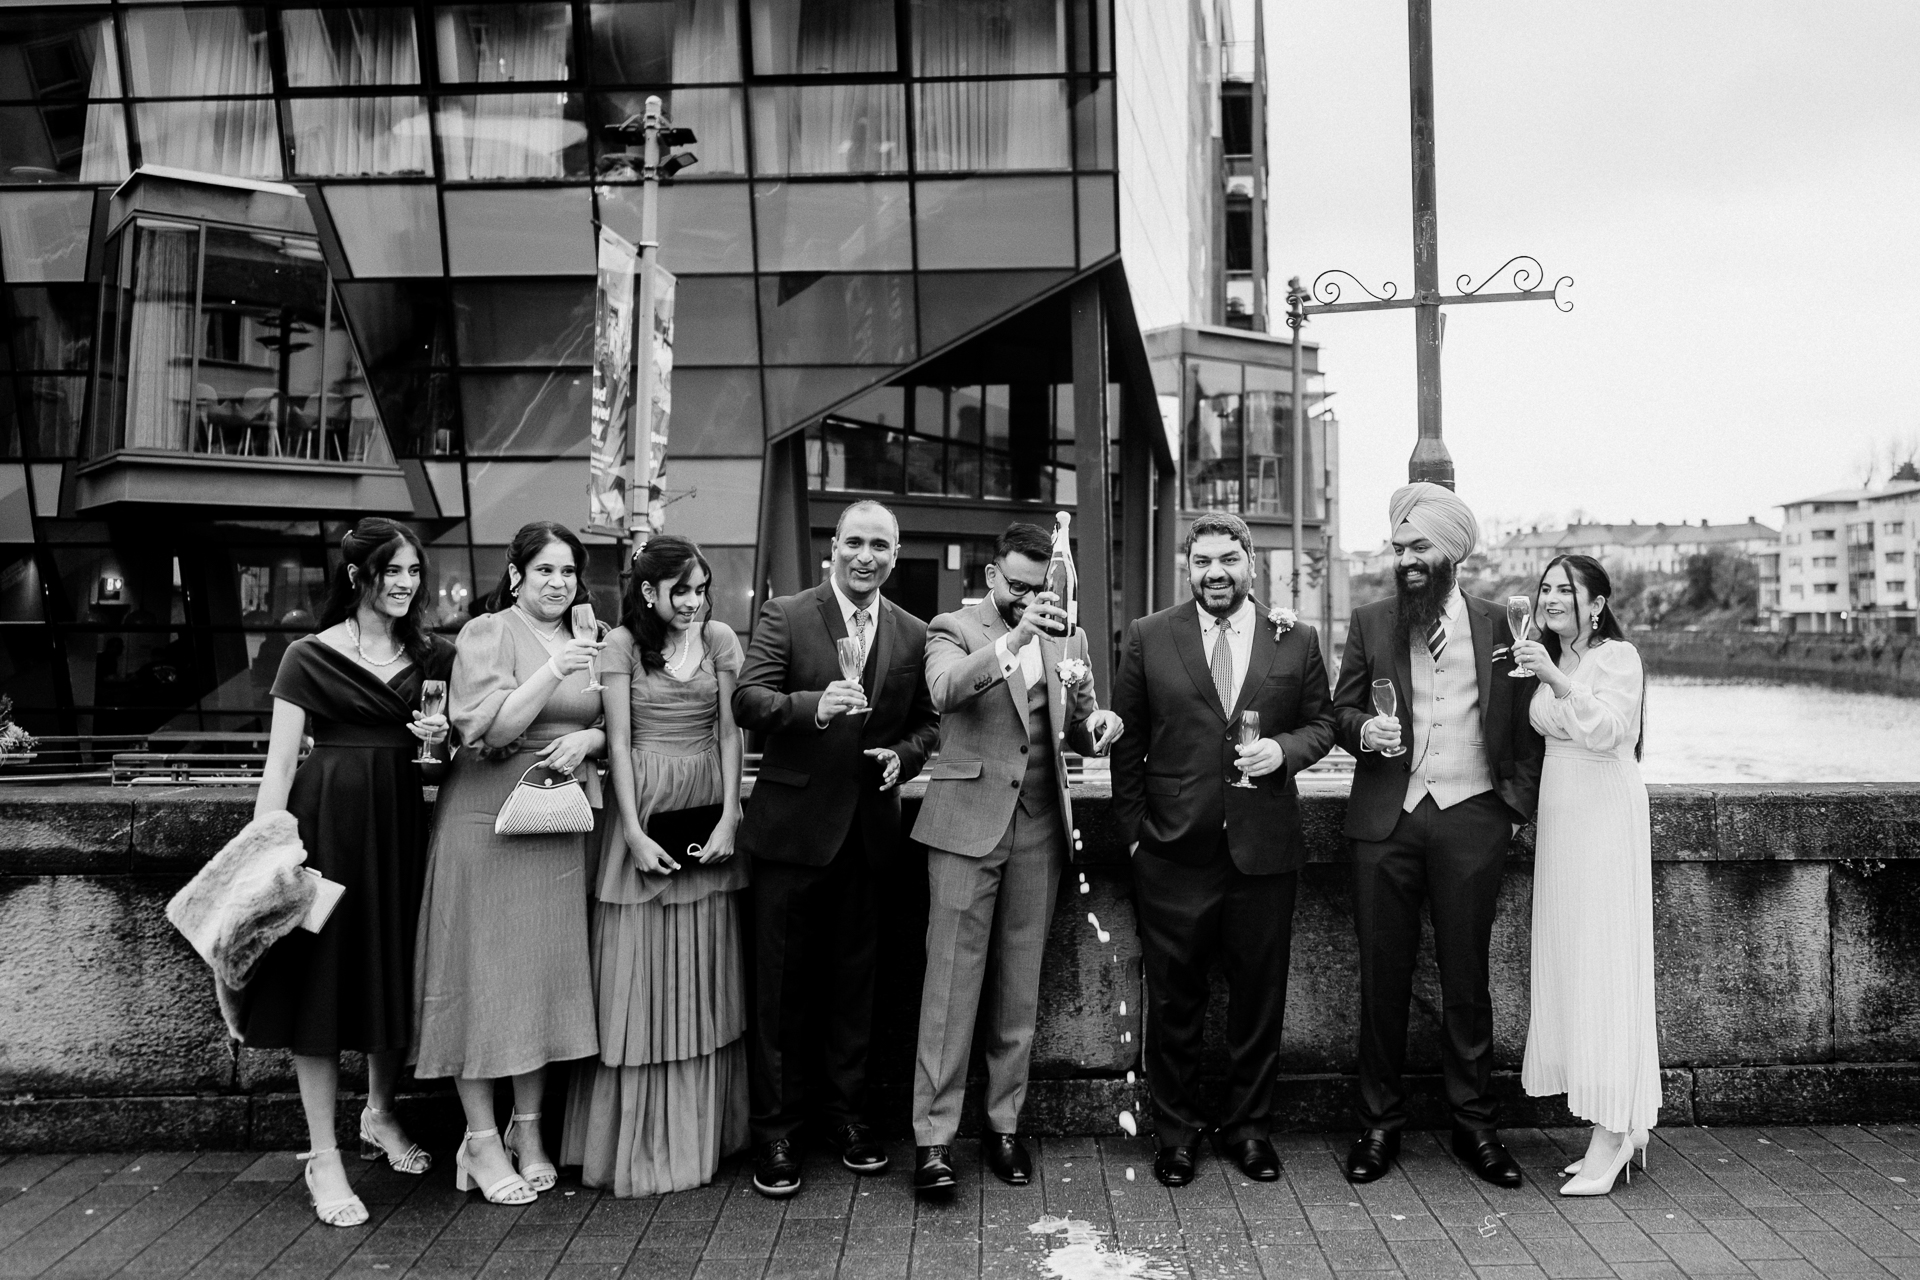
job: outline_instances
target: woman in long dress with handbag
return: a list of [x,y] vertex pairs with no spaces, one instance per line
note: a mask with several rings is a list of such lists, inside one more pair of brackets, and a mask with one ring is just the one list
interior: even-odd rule
[[568,1105],[562,1163],[582,1165],[582,1182],[627,1197],[683,1190],[710,1182],[721,1158],[748,1142],[744,980],[737,892],[747,884],[746,860],[733,855],[739,817],[742,747],[731,709],[734,682],[744,660],[739,640],[726,624],[709,620],[712,576],[696,543],[663,534],[649,541],[636,560],[617,629],[602,660],[605,710],[618,815],[608,821],[595,893],[593,962],[601,1041],[599,1057],[577,1068]]
[[[590,987],[585,872],[592,822],[581,784],[595,781],[585,763],[606,748],[598,693],[587,689],[589,667],[602,648],[598,638],[573,638],[568,625],[571,606],[586,601],[584,549],[572,531],[552,521],[522,527],[509,549],[508,566],[487,612],[470,621],[458,636],[449,697],[450,719],[464,742],[440,791],[417,947],[415,1074],[419,1078],[454,1077],[468,1129],[455,1158],[457,1189],[479,1188],[490,1202],[523,1205],[554,1185],[558,1174],[543,1145],[540,1108],[547,1064],[591,1056],[598,1048]],[[497,1127],[495,1084],[504,1077],[512,1079],[513,1109],[504,1139]]]
[[1546,745],[1538,803],[1532,927],[1531,1017],[1522,1070],[1522,1085],[1531,1096],[1566,1094],[1570,1111],[1593,1124],[1587,1151],[1559,1192],[1570,1197],[1608,1194],[1637,1151],[1642,1159],[1662,1100],[1656,1022],[1649,806],[1638,763],[1643,738],[1645,680],[1641,661],[1607,602],[1612,588],[1604,567],[1590,557],[1567,554],[1549,563],[1540,581],[1535,617],[1542,638],[1515,643],[1514,661],[1540,679],[1529,712]]
[[[357,1123],[364,1158],[386,1157],[398,1173],[422,1175],[431,1161],[392,1115],[395,1088],[412,1027],[410,985],[415,924],[422,890],[427,813],[420,789],[419,744],[445,740],[447,719],[416,711],[423,679],[444,679],[452,647],[426,630],[425,550],[412,530],[389,520],[368,517],[341,539],[341,558],[317,634],[296,639],[284,651],[272,689],[274,709],[268,755],[256,800],[255,818],[285,809],[295,818],[309,866],[345,890],[317,934],[297,930],[271,947],[242,997],[240,1024],[247,1047],[290,1049],[310,1135],[304,1177],[316,1214],[327,1225],[349,1227],[367,1222],[368,1211],[349,1183],[334,1137],[340,1051],[357,1049],[367,1055],[368,1099]],[[301,738],[309,734],[314,747],[301,762]]]

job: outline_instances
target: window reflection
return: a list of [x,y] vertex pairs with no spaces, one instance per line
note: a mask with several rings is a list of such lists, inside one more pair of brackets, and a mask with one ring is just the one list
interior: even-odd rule
[[580,187],[537,190],[449,190],[443,193],[451,271],[456,275],[591,275],[594,269],[594,243],[588,192]]
[[1190,361],[1189,366],[1191,408],[1185,430],[1185,472],[1187,479],[1187,507],[1191,509],[1234,511],[1242,510],[1241,367],[1216,361]]
[[808,363],[905,363],[915,357],[913,281],[908,275],[820,275],[813,273],[788,273],[761,279],[761,314],[765,337],[765,358],[769,364]]
[[671,427],[671,452],[683,457],[761,457],[765,444],[759,376],[756,369],[676,367],[673,376],[673,419]]
[[14,367],[23,370],[85,369],[89,363],[96,296],[93,288],[81,285],[15,287],[7,290],[6,322],[10,332],[10,346]]
[[1080,245],[1080,261],[1083,267],[1117,252],[1115,179],[1110,176],[1078,178]]
[[763,75],[815,75],[890,72],[897,66],[893,0],[749,0],[754,72]]
[[84,411],[85,379],[79,376],[21,376],[11,379],[0,379],[0,396],[5,396],[3,411],[12,426],[8,434],[7,455],[43,459],[60,459],[78,456]]
[[588,165],[587,131],[579,95],[531,92],[442,98],[437,112],[445,175],[451,181],[496,180],[585,176]]
[[627,0],[623,3],[597,3],[589,6],[593,50],[592,79],[605,84],[695,83],[740,80],[738,52],[738,6],[736,0]]
[[295,99],[287,103],[293,137],[294,171],[302,176],[430,176],[433,169],[426,100],[409,97]]
[[[749,191],[745,184],[675,184],[659,191],[660,265],[677,274],[751,271],[754,267],[750,224]],[[611,185],[598,188],[598,208],[604,224],[633,242],[641,239],[640,190],[635,186]]]
[[0,182],[80,181],[111,182],[125,178],[129,165],[124,112],[116,100],[123,92],[113,22],[105,17],[0,13],[0,98],[33,104],[0,109]]
[[1065,0],[913,0],[911,11],[916,74],[927,76],[967,76],[1058,73],[1067,70]]
[[675,126],[692,128],[698,141],[691,148],[699,163],[677,176],[677,181],[710,176],[743,175],[747,171],[744,138],[744,113],[739,89],[651,88],[594,95],[596,175],[601,182],[639,182],[642,140],[637,128],[621,133],[618,126],[643,114],[647,95],[660,95],[666,116]]
[[445,83],[498,83],[532,81],[563,81],[568,79],[572,34],[570,7],[565,3],[449,5],[437,9],[435,30],[440,80]]
[[430,185],[329,186],[323,189],[325,205],[354,275],[374,277],[405,276],[441,276],[443,269],[436,192]]
[[807,434],[810,486],[825,491],[902,493],[919,496],[1071,503],[1074,499],[1070,419],[1061,421],[1061,406],[1071,407],[1071,385],[1030,383],[951,387],[915,386],[908,397],[901,388],[884,388],[840,408]]
[[1113,81],[1075,79],[1072,89],[1076,163],[1080,169],[1113,169],[1116,163],[1114,127]]
[[537,373],[501,374],[465,373],[459,376],[467,454],[496,456],[586,456],[592,378],[587,371],[560,371]]
[[277,180],[283,176],[277,113],[271,98],[206,102],[158,102],[135,105],[135,122],[141,142],[143,163],[233,177]]
[[[1072,266],[1074,261],[1074,219],[1072,178],[1002,177],[996,178],[923,180],[918,184],[917,201],[920,265],[925,268]],[[1019,235],[1006,234],[1009,227],[1020,227]]]
[[286,55],[288,84],[294,88],[411,85],[421,82],[412,8],[316,8],[284,10],[280,19]]
[[753,90],[753,111],[756,163],[762,174],[892,173],[906,171],[904,94],[900,86],[877,84],[786,86]]
[[921,171],[957,171],[1070,168],[1065,81],[1042,80],[942,82],[917,86],[916,164]]
[[[771,272],[865,270],[905,270],[913,266],[906,183],[765,184],[755,187],[761,270]],[[1019,239],[1006,236],[1004,223],[1000,230],[1002,239]]]
[[519,281],[508,283],[457,283],[452,287],[458,360],[463,365],[526,364],[584,364],[591,361],[594,326],[594,292],[592,280],[569,281]]
[[145,6],[125,12],[133,93],[142,97],[197,97],[221,95],[265,95],[272,92],[265,11],[257,8]]
[[[754,283],[751,277],[689,276],[677,281],[674,322],[674,361],[677,370],[687,365],[750,365],[758,361]],[[682,406],[676,402],[676,415]]]

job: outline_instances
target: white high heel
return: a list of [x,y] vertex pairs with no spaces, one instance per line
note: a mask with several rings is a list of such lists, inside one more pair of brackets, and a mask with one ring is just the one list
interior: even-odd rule
[[[538,1194],[552,1190],[557,1183],[557,1169],[551,1162],[537,1162],[522,1165],[518,1149],[506,1143],[503,1135],[503,1145],[520,1174]],[[508,1129],[510,1134],[514,1125],[523,1123],[537,1125],[542,1116],[540,1112],[511,1114]]]
[[1630,1133],[1621,1144],[1607,1168],[1596,1177],[1572,1177],[1558,1189],[1561,1196],[1596,1196],[1609,1194],[1613,1190],[1616,1180],[1624,1173],[1629,1187],[1631,1183],[1631,1165],[1636,1149]]
[[[480,1187],[483,1196],[489,1203],[514,1206],[532,1203],[537,1198],[534,1188],[517,1173],[511,1173],[488,1186]],[[472,1139],[498,1135],[497,1127],[481,1131],[468,1130],[455,1155],[455,1186],[457,1191],[468,1192],[478,1185],[468,1157],[468,1146]]]
[[371,1128],[371,1119],[376,1116],[390,1116],[390,1112],[380,1110],[368,1104],[361,1114],[359,1123],[360,1155],[363,1160],[375,1160],[384,1156],[395,1172],[410,1175],[423,1175],[431,1166],[431,1156],[416,1143],[410,1143],[405,1151],[397,1155],[380,1140]]
[[296,1159],[305,1163],[304,1179],[311,1203],[318,1219],[324,1224],[335,1227],[352,1227],[365,1224],[370,1218],[364,1203],[357,1195],[350,1192],[346,1198],[323,1203],[319,1201],[314,1176],[314,1161],[328,1155],[338,1156],[338,1146],[320,1150],[314,1150],[297,1154]]
[[[1650,1141],[1650,1132],[1646,1129],[1634,1129],[1629,1137],[1638,1154],[1640,1166],[1644,1172],[1647,1167],[1647,1151]],[[1577,1160],[1564,1168],[1562,1172],[1567,1176],[1574,1176],[1580,1172],[1583,1162]]]

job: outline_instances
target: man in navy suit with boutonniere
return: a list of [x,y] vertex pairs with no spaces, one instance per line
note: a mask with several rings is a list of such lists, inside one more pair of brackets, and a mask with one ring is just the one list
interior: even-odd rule
[[[1194,519],[1184,546],[1192,600],[1131,623],[1126,634],[1111,703],[1129,730],[1112,750],[1112,810],[1123,839],[1133,846],[1131,866],[1147,987],[1143,1063],[1153,1102],[1157,1132],[1156,1177],[1171,1188],[1192,1181],[1199,1137],[1213,1127],[1223,1151],[1250,1179],[1277,1180],[1280,1163],[1268,1138],[1278,1069],[1292,923],[1299,869],[1305,860],[1296,777],[1330,750],[1335,738],[1329,684],[1316,633],[1282,609],[1263,614],[1250,597],[1253,568],[1251,531],[1237,515],[1209,513]],[[1226,972],[1229,1067],[1224,1111],[1210,1118],[1200,1100],[1199,1073],[1210,964],[1217,956]],[[1239,732],[1247,712],[1258,714],[1258,738],[1241,747]]]

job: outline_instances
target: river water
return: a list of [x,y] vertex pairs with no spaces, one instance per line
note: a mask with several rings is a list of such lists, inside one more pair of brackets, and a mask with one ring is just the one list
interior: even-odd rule
[[1920,781],[1920,699],[1843,691],[1811,685],[1653,677],[1647,695],[1649,720],[1642,770],[1645,781],[1667,783]]

